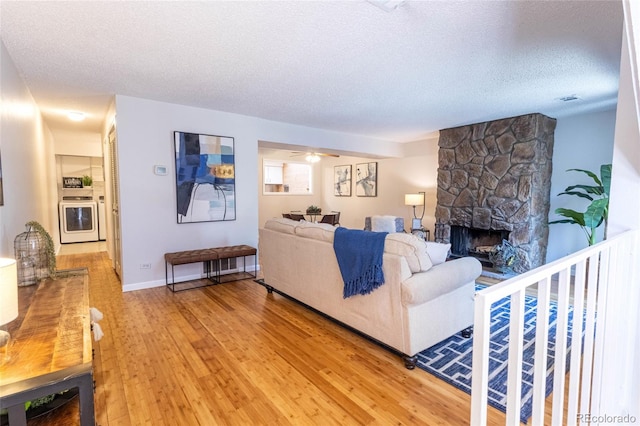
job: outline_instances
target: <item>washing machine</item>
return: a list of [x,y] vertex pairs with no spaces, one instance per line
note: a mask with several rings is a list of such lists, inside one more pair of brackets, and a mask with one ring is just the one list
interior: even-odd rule
[[91,197],[75,196],[64,196],[59,204],[60,234],[61,243],[71,243],[95,241],[99,241],[99,234],[97,214],[97,204]]

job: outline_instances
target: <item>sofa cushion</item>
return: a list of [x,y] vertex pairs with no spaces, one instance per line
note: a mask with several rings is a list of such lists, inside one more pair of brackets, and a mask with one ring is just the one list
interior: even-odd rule
[[264,226],[265,229],[270,229],[272,230],[290,234],[295,234],[295,229],[299,224],[300,222],[285,218],[275,218],[267,220]]
[[[401,217],[395,217],[395,232],[404,232],[404,219]],[[372,219],[370,216],[366,216],[368,217],[365,217],[364,230],[371,231],[372,231],[372,225],[371,223]]]
[[451,245],[452,244],[448,244],[432,242],[426,241],[426,250],[430,258],[433,265],[437,265],[446,261]]
[[387,235],[385,242],[385,252],[402,256],[406,259],[412,273],[428,271],[432,266],[432,262],[425,249],[425,241],[411,234],[401,233],[393,233]]
[[334,239],[334,235],[336,227],[330,224],[322,223],[317,223],[307,222],[301,221],[295,229],[295,234],[302,237],[321,240],[333,243]]
[[482,267],[479,261],[472,257],[464,257],[447,262],[438,265],[434,265],[428,273],[416,273],[402,283],[402,301],[405,306],[417,305],[431,301],[441,296],[452,292],[461,287],[474,282],[480,275],[482,271]]
[[371,230],[375,232],[385,232],[392,233],[396,232],[396,227],[395,216],[381,216],[377,215],[371,217]]

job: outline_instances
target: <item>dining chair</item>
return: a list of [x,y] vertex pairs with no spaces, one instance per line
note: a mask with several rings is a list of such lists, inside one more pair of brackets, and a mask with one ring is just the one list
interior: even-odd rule
[[332,211],[332,213],[335,213],[335,217],[334,226],[339,226],[340,224],[340,212],[338,211]]
[[327,223],[332,225],[335,226],[339,225],[339,220],[340,212],[338,212],[332,211],[331,214],[323,215],[322,220],[321,218],[320,223]]

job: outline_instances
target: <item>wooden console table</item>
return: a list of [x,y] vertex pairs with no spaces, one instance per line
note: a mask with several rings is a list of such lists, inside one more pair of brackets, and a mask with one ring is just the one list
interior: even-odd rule
[[80,421],[82,426],[94,426],[95,420],[93,390],[92,351],[88,281],[86,269],[55,280],[46,280],[37,285],[19,288],[19,317],[8,325],[12,339],[6,348],[0,348],[0,408],[7,408],[10,426],[26,425],[24,402],[74,388],[79,389]]

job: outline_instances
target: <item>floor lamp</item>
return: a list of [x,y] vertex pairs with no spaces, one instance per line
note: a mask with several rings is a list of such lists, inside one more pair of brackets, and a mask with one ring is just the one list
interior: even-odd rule
[[[411,230],[422,229],[422,220],[424,216],[425,210],[425,192],[417,192],[419,193],[405,194],[405,205],[413,206],[413,212],[414,218],[412,219],[412,223]],[[416,206],[422,206],[423,208],[421,216],[418,218],[416,211]]]

